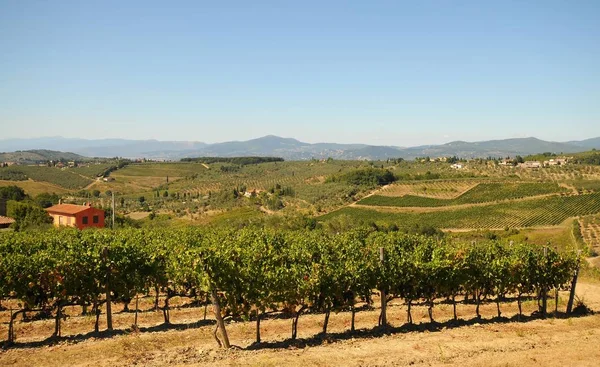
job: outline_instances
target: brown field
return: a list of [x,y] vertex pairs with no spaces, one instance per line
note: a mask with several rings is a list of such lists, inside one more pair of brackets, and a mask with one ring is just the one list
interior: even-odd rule
[[582,232],[582,236],[584,240],[592,250],[599,254],[600,254],[600,215],[596,215],[594,216],[587,216],[580,219],[580,223]]
[[[373,327],[377,324],[378,310],[357,312],[356,325],[359,330],[355,334],[348,333],[350,315],[346,312],[331,315],[327,337],[320,336],[323,314],[303,315],[300,319],[298,340],[292,343],[289,339],[291,319],[265,319],[261,325],[263,342],[259,348],[254,345],[255,322],[229,322],[227,328],[234,348],[227,351],[218,349],[211,334],[214,326],[212,321],[202,321],[204,308],[180,308],[172,311],[170,328],[162,325],[162,313],[150,311],[140,313],[141,333],[128,331],[134,317],[133,313],[115,313],[116,336],[90,334],[94,321],[92,316],[75,316],[80,309],[67,311],[74,317],[68,318],[63,327],[63,335],[71,336],[53,342],[46,339],[53,331],[53,321],[16,322],[17,347],[0,351],[0,366],[51,366],[62,365],[85,366],[128,366],[132,365],[155,366],[167,365],[216,366],[369,366],[400,365],[547,366],[597,366],[600,359],[600,314],[582,317],[535,319],[518,322],[512,318],[516,313],[516,303],[503,303],[501,307],[503,315],[512,319],[493,319],[496,312],[494,303],[486,304],[482,309],[483,320],[474,320],[474,305],[459,305],[458,317],[466,321],[459,327],[449,322],[452,312],[451,305],[435,305],[434,318],[442,324],[429,325],[426,309],[421,306],[413,308],[413,316],[418,326],[411,329],[402,326],[406,316],[406,307],[398,301],[392,301],[388,309],[388,319],[393,327],[384,332]],[[578,285],[577,292],[593,310],[600,310],[600,284],[585,280]],[[0,335],[6,335],[7,312],[1,312]],[[535,301],[527,301],[524,305],[525,314],[530,314],[536,307]],[[566,294],[560,293],[559,309],[564,309]],[[142,309],[149,308],[150,300],[145,299]],[[550,301],[549,309],[555,308]]]
[[10,181],[0,180],[0,187],[11,186],[17,186],[22,188],[26,193],[30,195],[35,196],[41,193],[55,193],[59,194],[66,193],[70,191],[62,187],[45,182],[37,182],[32,180],[22,181]]
[[470,181],[438,181],[434,182],[419,182],[407,184],[400,183],[388,185],[376,193],[379,195],[386,196],[398,196],[411,195],[422,196],[441,199],[452,199],[457,197],[476,186],[477,186],[478,182]]

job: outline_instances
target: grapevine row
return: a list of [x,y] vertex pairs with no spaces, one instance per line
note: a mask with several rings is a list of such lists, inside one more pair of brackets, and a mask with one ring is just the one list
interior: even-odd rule
[[[445,297],[453,302],[456,316],[456,298],[460,295],[472,295],[477,304],[476,313],[479,318],[479,305],[485,299],[495,299],[500,313],[500,303],[507,294],[516,294],[519,301],[523,295],[541,295],[552,289],[564,287],[571,278],[577,263],[576,256],[528,245],[504,245],[497,243],[468,245],[445,244],[431,238],[407,235],[395,232],[385,233],[359,230],[333,235],[317,231],[272,231],[247,228],[239,231],[188,228],[184,229],[97,231],[60,230],[41,233],[29,232],[4,234],[0,235],[0,297],[18,299],[23,311],[44,310],[55,313],[55,335],[60,335],[62,308],[71,305],[91,306],[96,313],[96,332],[98,327],[99,308],[107,299],[128,304],[137,294],[166,293],[163,308],[165,323],[169,323],[169,299],[175,296],[186,296],[205,299],[218,293],[223,314],[235,317],[252,318],[257,321],[257,341],[260,341],[260,319],[267,312],[280,311],[292,316],[292,339],[297,335],[298,316],[307,311],[325,313],[324,333],[331,311],[350,310],[353,315],[357,301],[371,303],[374,289],[386,293],[386,301],[395,297],[402,298],[408,306],[407,321],[412,322],[411,305],[417,302],[426,302],[433,323],[434,300]],[[14,339],[12,326],[9,330],[9,342]]]

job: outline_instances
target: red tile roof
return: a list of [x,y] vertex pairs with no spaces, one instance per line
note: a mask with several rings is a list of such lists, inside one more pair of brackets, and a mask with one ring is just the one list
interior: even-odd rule
[[15,220],[11,218],[2,216],[0,216],[0,225],[7,224],[11,224],[15,222]]
[[59,204],[53,206],[46,209],[46,211],[53,213],[73,215],[80,212],[87,210],[91,208],[92,207],[84,205],[66,204]]

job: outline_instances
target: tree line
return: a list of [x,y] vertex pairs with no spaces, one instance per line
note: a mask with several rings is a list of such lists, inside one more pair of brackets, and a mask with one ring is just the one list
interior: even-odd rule
[[258,164],[262,163],[273,162],[283,162],[285,159],[278,157],[268,157],[250,156],[245,157],[206,157],[186,158],[182,158],[180,162],[191,162],[211,164],[214,163],[228,163],[240,165]]

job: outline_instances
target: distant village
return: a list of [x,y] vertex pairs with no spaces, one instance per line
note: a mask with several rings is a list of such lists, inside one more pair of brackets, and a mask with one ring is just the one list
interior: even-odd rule
[[[455,156],[449,157],[445,156],[432,158],[428,157],[419,158],[415,158],[415,161],[424,163],[429,162],[443,162],[451,164],[451,168],[459,170],[466,168],[466,163],[486,161],[506,167],[514,167],[528,169],[538,169],[544,167],[566,166],[573,158],[564,156],[550,158],[546,160],[529,160],[525,161],[521,156],[501,158],[501,159],[489,157],[484,159],[480,158],[462,159]],[[49,160],[42,162],[34,162],[10,161],[0,162],[0,167],[20,166],[21,165],[47,167],[53,167],[63,169],[82,167],[88,167],[102,164],[104,160],[102,161],[85,162],[58,160]],[[140,163],[164,161],[164,160],[143,159],[127,160],[132,163]],[[110,177],[102,175],[97,180],[112,181]],[[392,161],[403,161],[402,157],[397,159],[392,159]],[[326,162],[326,159],[321,159],[321,162]]]
[[526,169],[537,169],[545,167],[565,166],[574,158],[563,156],[550,158],[546,160],[524,160],[521,156],[517,156],[514,158],[508,157],[500,159],[489,157],[485,159],[478,158],[464,159],[455,157],[440,157],[432,158],[428,157],[422,158],[416,158],[416,161],[424,163],[429,162],[444,162],[451,163],[451,168],[459,170],[466,168],[466,163],[486,161],[490,164],[495,164],[506,167],[514,167]]
[[[93,162],[89,161],[82,162],[80,161],[50,160],[33,162],[29,161],[8,161],[0,162],[0,167],[21,166],[34,166],[45,167],[66,168],[89,167],[94,165],[98,165],[103,164],[108,161],[115,160],[115,158],[104,158]],[[135,163],[157,162],[161,160],[137,159],[132,160],[127,160]]]
[[542,167],[561,166],[567,165],[568,163],[574,157],[558,157],[550,159],[541,161],[535,160],[531,160],[520,162],[515,163],[515,159],[505,159],[501,160],[498,164],[504,166],[509,166],[521,168],[537,169]]

